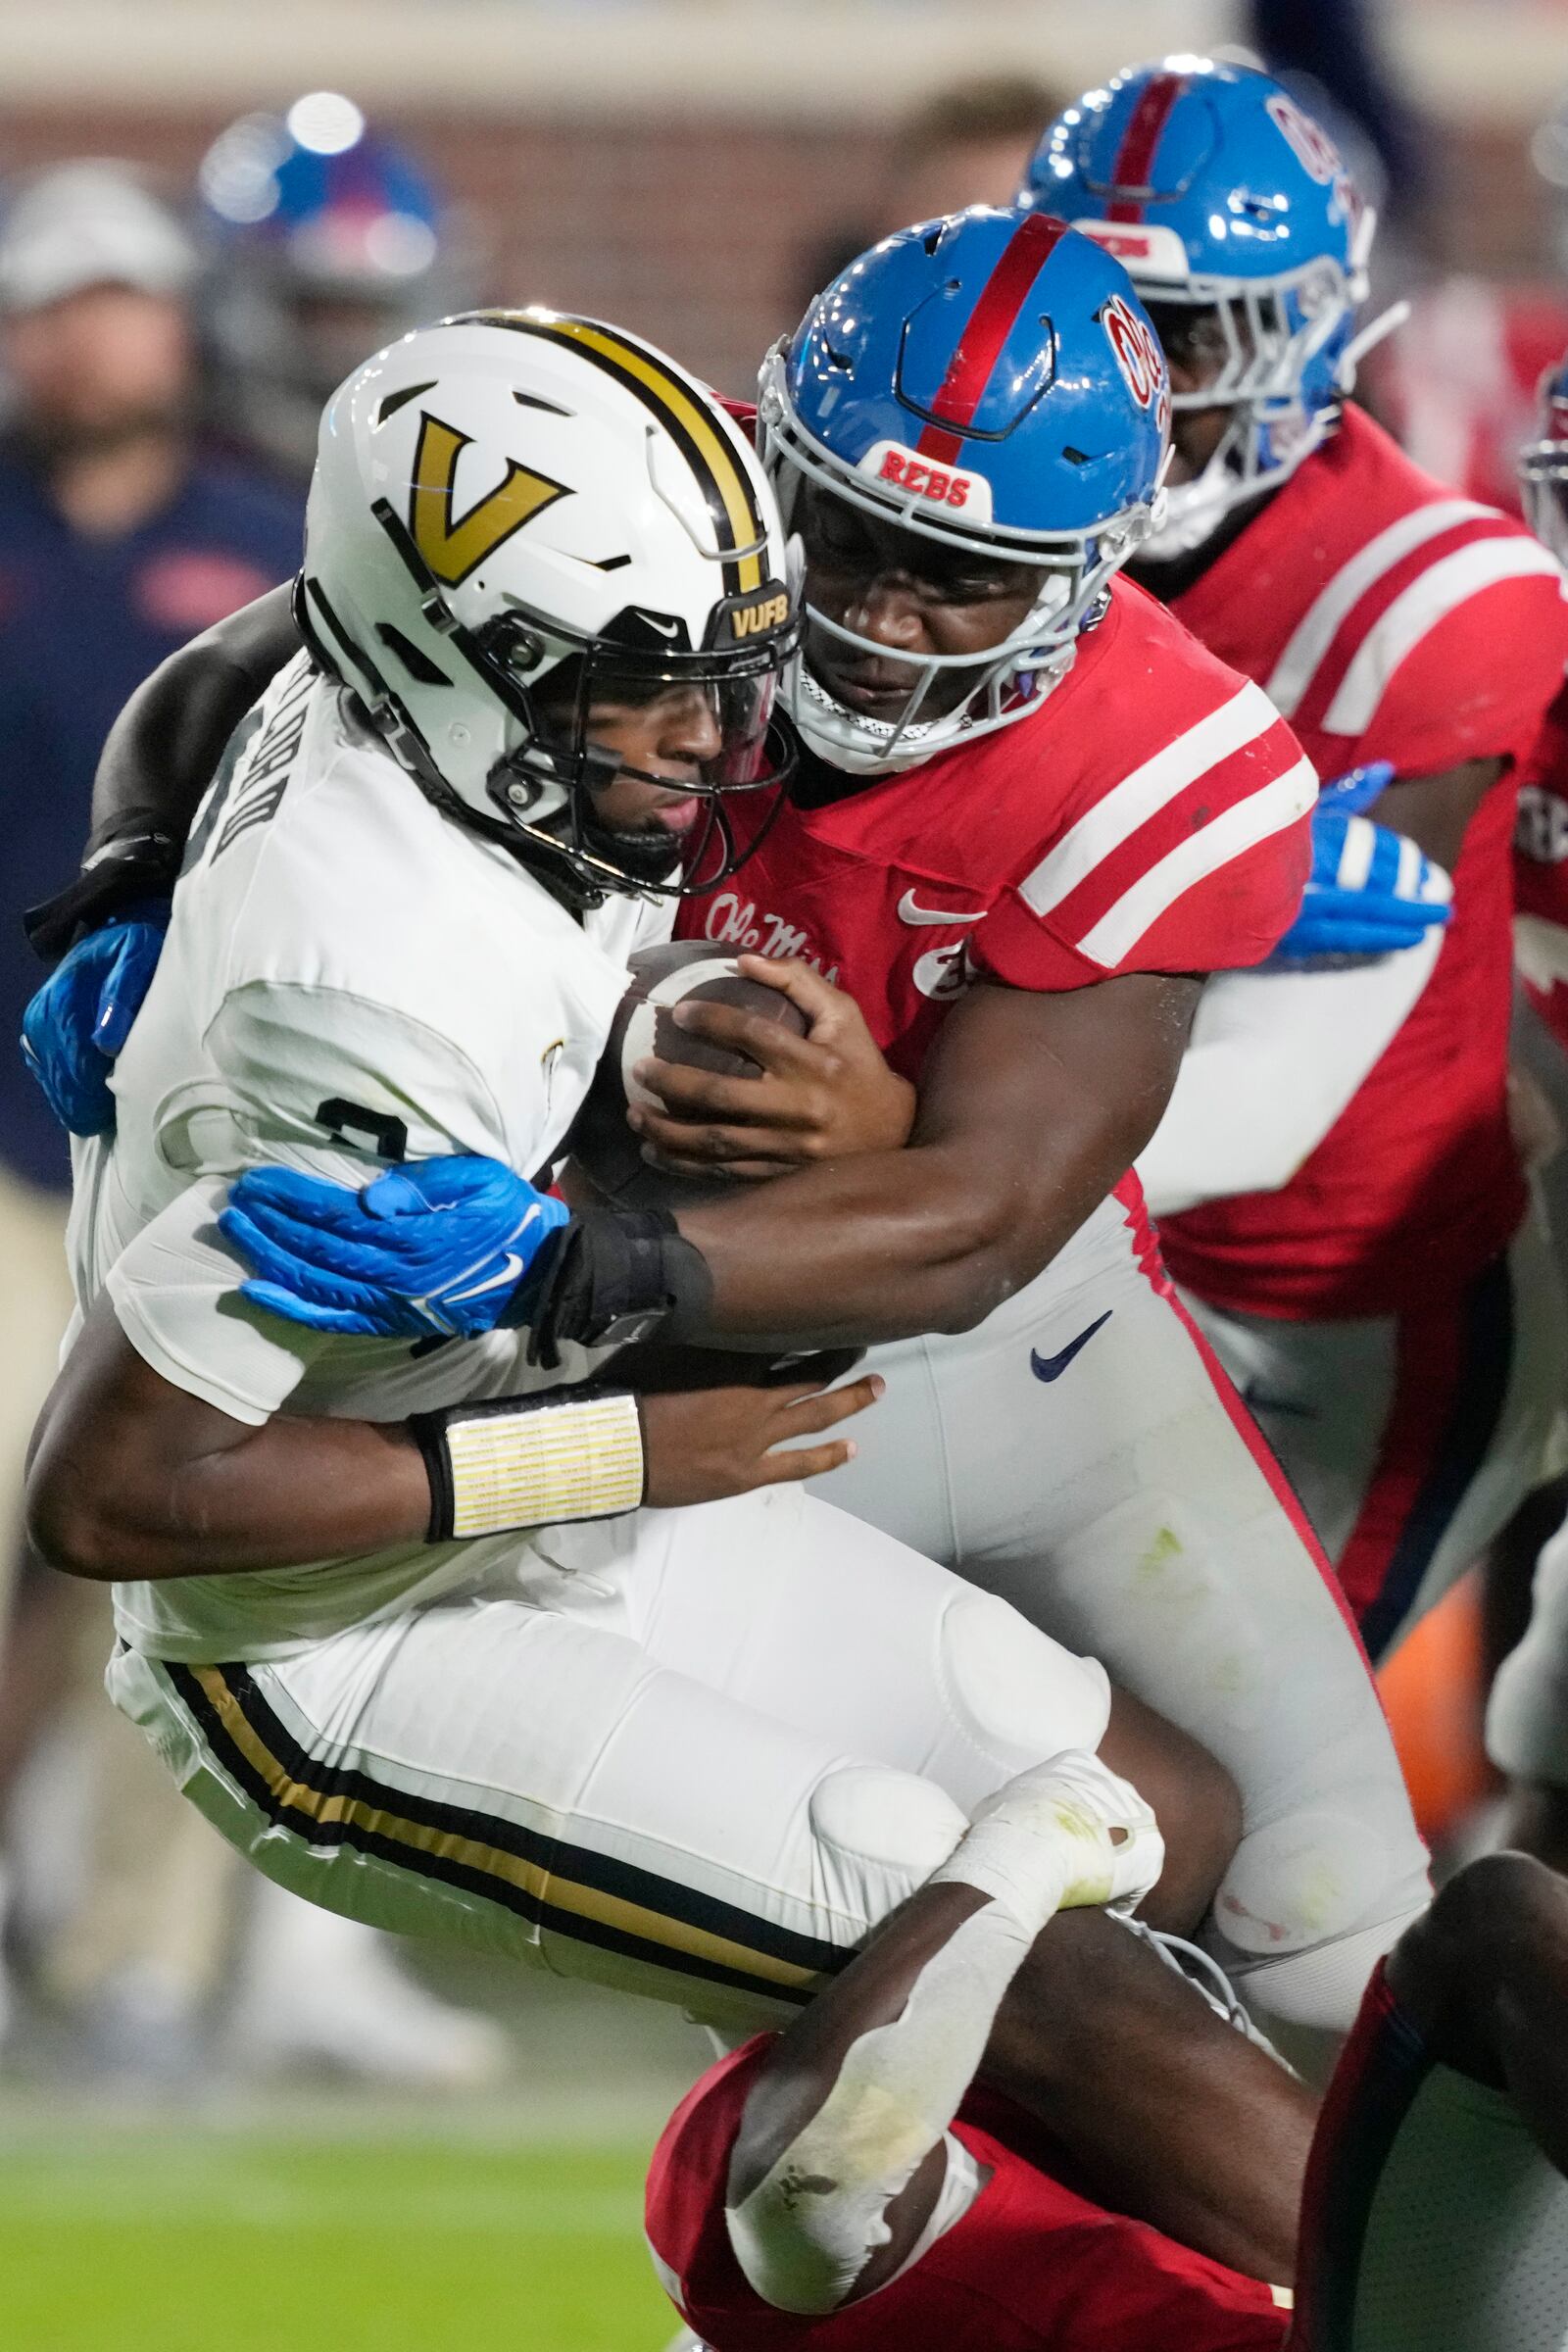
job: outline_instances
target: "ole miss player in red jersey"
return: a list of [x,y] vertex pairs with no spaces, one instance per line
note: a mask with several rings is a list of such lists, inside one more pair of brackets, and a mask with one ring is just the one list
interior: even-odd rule
[[[1519,969],[1537,1009],[1562,1045],[1568,1049],[1568,688],[1557,697],[1522,775],[1515,842],[1515,944]],[[1547,368],[1539,385],[1536,436],[1520,456],[1519,474],[1526,514],[1533,530],[1559,563],[1568,567],[1568,358]]]
[[[887,239],[824,294],[762,384],[762,444],[804,553],[808,635],[793,706],[807,748],[791,800],[734,878],[682,909],[687,933],[788,961],[776,976],[824,1024],[837,976],[864,1023],[781,1062],[775,1038],[746,1032],[769,1075],[760,1084],[659,1065],[645,1077],[669,1107],[638,1113],[645,1136],[670,1157],[787,1175],[678,1214],[712,1286],[705,1332],[871,1344],[888,1391],[830,1496],[997,1591],[1202,1740],[1242,1786],[1246,1833],[1213,1915],[1219,1949],[1271,2019],[1343,2032],[1374,1960],[1425,1897],[1423,1859],[1376,1696],[1295,1498],[1169,1290],[1128,1171],[1171,1090],[1201,974],[1261,959],[1294,916],[1305,869],[1314,773],[1266,699],[1115,573],[1149,525],[1165,450],[1166,372],[1149,323],[1116,263],[1038,214],[978,211]],[[604,1211],[575,1221],[572,1266],[593,1271]],[[397,1236],[386,1230],[385,1284],[398,1289]]]
[[[1062,1908],[1064,1820],[1074,1811],[1109,1866],[1114,1800],[1098,1788],[1086,1816],[1082,1761],[1065,1754],[1004,1788],[934,1878],[783,2034],[754,2040],[708,2072],[667,2126],[649,2170],[646,2220],[655,2264],[674,2303],[710,2352],[1562,2352],[1568,2328],[1568,1893],[1550,1874],[1519,1854],[1487,1857],[1453,1879],[1374,1977],[1306,2153],[1311,2109],[1298,2084],[1172,1975],[1161,1987],[1150,1949],[1102,1914]],[[1109,2148],[1088,2187],[1036,2117],[998,2092],[998,2053],[1068,2034],[1091,2037],[1102,2077],[1137,2069],[1145,2091],[1140,2146]],[[1143,2218],[1157,2180],[1163,2230]]]
[[[1331,143],[1282,87],[1251,70],[1185,59],[1123,75],[1070,109],[1047,134],[1030,174],[1040,202],[1066,214],[1125,260],[1164,339],[1173,369],[1176,446],[1168,528],[1140,551],[1139,574],[1214,652],[1258,682],[1327,777],[1363,762],[1389,761],[1395,776],[1379,811],[1453,873],[1455,906],[1429,985],[1334,1123],[1273,1190],[1215,1200],[1160,1224],[1167,1262],[1262,1422],[1324,1539],[1374,1657],[1387,1650],[1552,1470],[1565,1356],[1558,1302],[1509,1131],[1505,1098],[1511,983],[1509,845],[1517,775],[1562,678],[1568,624],[1556,564],[1519,525],[1422,475],[1362,412],[1340,407],[1362,337],[1349,339],[1370,228]],[[1258,1120],[1286,1116],[1298,1061],[1326,1046],[1280,1035],[1276,1104],[1259,1101]]]
[[[967,1132],[1022,1213],[988,1314],[970,1290],[964,1328],[933,1298],[920,1320],[949,1334],[900,1341],[887,1312],[908,1310],[893,1280],[833,1328],[891,1341],[872,1355],[888,1389],[831,1496],[1009,1597],[1202,1739],[1242,1784],[1247,1834],[1214,1914],[1228,1964],[1248,1970],[1248,1996],[1276,2017],[1320,2028],[1343,2022],[1401,1906],[1421,1900],[1411,1846],[1361,1683],[1349,1674],[1291,1499],[1164,1283],[1132,1180],[1114,1184],[1114,1152],[1100,1162],[1098,1206],[1068,1176],[1074,1102],[1103,1118],[1134,1069],[1124,1019],[1186,1019],[1185,975],[1259,961],[1313,783],[1295,741],[1260,691],[1212,662],[1147,598],[1105,574],[1130,542],[1106,418],[1084,394],[1096,373],[1134,414],[1163,407],[1163,370],[1144,316],[1111,281],[1075,283],[1082,248],[1050,220],[970,214],[888,240],[830,288],[761,380],[761,445],[804,551],[808,624],[793,709],[808,750],[789,809],[723,892],[682,909],[687,934],[816,963],[853,994],[894,1068],[919,1080],[919,1112],[906,1165],[914,1182],[956,1143],[942,1105],[961,1069]],[[834,1218],[818,1245],[848,1305],[862,1182],[897,1203],[888,1175],[869,1161],[770,1186],[751,1206],[792,1264],[809,1201]],[[662,1067],[650,1077],[675,1116],[640,1113],[644,1135],[672,1157],[757,1153],[763,1103],[748,1118],[748,1090]],[[1275,1704],[1282,1654],[1302,1660],[1301,1703]],[[991,1056],[1009,1108],[972,1089]],[[1065,1088],[1043,1083],[1042,1058],[1066,1053]],[[1372,1813],[1348,1796],[1362,1772]]]
[[[1487,1749],[1514,1783],[1507,1823],[1509,1839],[1568,1872],[1568,1532],[1565,1527],[1544,1546],[1535,1571],[1530,1627],[1495,1676],[1487,1715]],[[1515,837],[1515,944],[1518,968],[1531,1001],[1559,1045],[1568,1051],[1568,689],[1562,687],[1523,773]],[[1560,562],[1568,563],[1568,360],[1549,368],[1540,383],[1537,436],[1521,454],[1519,471],[1526,514],[1542,542]]]

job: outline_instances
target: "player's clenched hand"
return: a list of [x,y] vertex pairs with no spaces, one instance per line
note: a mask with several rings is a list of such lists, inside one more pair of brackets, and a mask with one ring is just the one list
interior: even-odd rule
[[653,1057],[638,1064],[634,1074],[664,1105],[663,1111],[638,1105],[627,1114],[653,1163],[685,1173],[762,1178],[809,1162],[903,1147],[913,1121],[916,1091],[888,1067],[855,1000],[805,963],[745,956],[737,961],[741,974],[788,996],[808,1019],[807,1035],[726,1005],[701,1003],[682,1004],[671,1015],[680,1028],[755,1060],[762,1074],[754,1078],[695,1070]]
[[802,1445],[800,1440],[818,1437],[876,1402],[886,1386],[878,1375],[866,1375],[844,1387],[822,1392],[807,1381],[772,1387],[750,1386],[651,1395],[642,1399],[648,1504],[668,1507],[720,1499],[768,1486],[819,1477],[849,1461],[857,1450],[850,1440],[826,1439],[821,1444]]

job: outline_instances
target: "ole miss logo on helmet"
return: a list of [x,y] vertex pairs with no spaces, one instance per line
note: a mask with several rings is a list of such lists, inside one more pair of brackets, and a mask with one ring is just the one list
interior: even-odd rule
[[1283,90],[1268,95],[1266,112],[1312,178],[1326,186],[1345,176],[1345,166],[1336,147],[1325,131]]
[[1170,417],[1169,380],[1163,353],[1148,322],[1136,315],[1120,295],[1111,295],[1101,312],[1102,321],[1122,374],[1139,406],[1146,411],[1153,407],[1161,433],[1168,431]]

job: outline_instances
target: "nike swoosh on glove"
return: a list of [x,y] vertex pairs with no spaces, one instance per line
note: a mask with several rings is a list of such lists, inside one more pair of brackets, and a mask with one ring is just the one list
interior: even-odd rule
[[1384,956],[1417,945],[1434,926],[1446,925],[1451,917],[1452,885],[1446,873],[1427,858],[1414,842],[1364,817],[1319,807],[1312,819],[1313,864],[1300,910],[1263,969],[1326,968]]
[[22,1050],[24,1061],[43,1090],[53,1115],[74,1134],[87,1138],[113,1130],[117,1111],[109,1081],[113,1063],[122,1048],[150,985],[163,948],[171,908],[163,902],[148,902],[128,910],[76,944],[29,1002],[23,1019]]
[[359,1189],[282,1167],[247,1171],[233,1186],[218,1223],[226,1240],[254,1270],[239,1295],[286,1320],[333,1334],[389,1338],[471,1338],[521,1317],[513,1313],[518,1293],[550,1236],[570,1220],[567,1208],[493,1158],[455,1155],[399,1166]]

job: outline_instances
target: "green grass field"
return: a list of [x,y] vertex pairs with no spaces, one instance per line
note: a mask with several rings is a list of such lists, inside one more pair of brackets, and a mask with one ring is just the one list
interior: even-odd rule
[[639,2228],[645,2144],[509,2146],[439,2134],[302,2138],[269,2131],[205,2130],[172,2117],[156,2127],[81,2117],[0,2136],[0,2341],[8,2352],[660,2352],[676,2324],[653,2278]]

